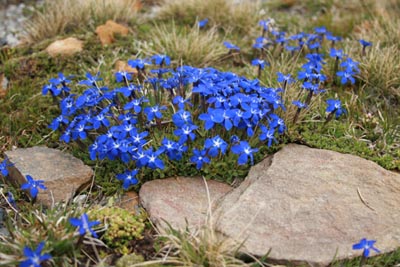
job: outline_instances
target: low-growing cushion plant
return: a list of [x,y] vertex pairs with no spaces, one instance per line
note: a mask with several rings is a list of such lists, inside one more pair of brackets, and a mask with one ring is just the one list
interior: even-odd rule
[[105,243],[116,251],[122,254],[126,254],[130,252],[129,247],[129,242],[135,239],[143,239],[143,232],[145,228],[145,212],[139,215],[135,215],[128,211],[124,209],[116,207],[98,207],[92,209],[89,213],[93,219],[100,222],[104,226],[105,230],[101,237],[101,238]]
[[[231,72],[223,72],[211,67],[199,68],[184,65],[170,68],[171,60],[168,55],[156,55],[150,58],[129,60],[127,64],[136,69],[136,73],[121,71],[115,73],[115,81],[108,86],[102,81],[100,73],[95,74],[87,73],[85,79],[74,83],[74,77],[59,73],[58,77],[49,80],[49,84],[43,86],[43,94],[51,94],[54,98],[59,97],[61,114],[50,123],[51,130],[61,130],[61,140],[67,143],[75,141],[82,147],[87,147],[92,160],[100,159],[119,160],[126,164],[127,171],[116,175],[126,189],[149,176],[160,177],[156,171],[160,173],[170,169],[181,169],[179,164],[190,165],[208,177],[213,176],[213,170],[218,168],[224,170],[232,169],[247,170],[245,166],[254,165],[256,152],[262,152],[258,159],[287,132],[287,124],[296,125],[301,114],[310,107],[316,97],[327,91],[335,91],[355,83],[355,77],[359,72],[358,63],[335,46],[342,38],[333,35],[324,27],[317,27],[313,33],[301,33],[288,36],[273,25],[273,20],[265,20],[259,22],[261,34],[256,40],[253,46],[258,52],[258,57],[252,60],[252,65],[257,67],[258,79],[249,79]],[[297,72],[297,80],[293,74],[276,73],[277,87],[267,87],[262,83],[263,73],[267,65],[266,56],[271,50],[278,54],[287,53],[293,56],[304,56]],[[327,103],[325,124],[347,112],[339,99],[328,99]],[[291,123],[281,119],[293,103]],[[240,50],[234,44],[224,42],[228,50]],[[74,93],[80,86],[85,90],[79,94]],[[230,183],[234,177],[227,176],[225,180]],[[237,164],[239,168],[231,168]]]

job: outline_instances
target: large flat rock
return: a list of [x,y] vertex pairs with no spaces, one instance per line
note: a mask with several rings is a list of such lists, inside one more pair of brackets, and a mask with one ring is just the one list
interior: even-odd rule
[[361,255],[361,250],[352,251],[352,244],[356,243],[362,238],[377,240],[376,246],[383,252],[388,252],[400,247],[400,175],[386,170],[374,163],[358,157],[326,150],[312,149],[305,146],[291,144],[285,147],[274,155],[253,167],[245,181],[222,199],[215,213],[218,218],[216,228],[228,236],[244,242],[244,250],[254,255],[261,256],[271,250],[268,258],[280,262],[307,263],[312,266],[326,266],[335,258],[340,259],[349,258]]
[[[232,189],[229,185],[215,181],[208,180],[206,185],[204,180],[199,177],[179,177],[175,178],[160,179],[147,182],[141,187],[139,194],[140,203],[145,208],[149,215],[152,222],[161,229],[165,228],[165,220],[173,227],[183,229],[187,226],[194,228],[201,226],[206,222],[209,206],[213,207],[216,202],[224,195]],[[210,201],[208,200],[207,187],[210,196]],[[188,225],[186,224],[187,219]]]
[[82,161],[69,154],[62,152],[58,150],[40,146],[29,148],[21,148],[11,151],[6,151],[5,154],[8,158],[10,162],[14,164],[9,170],[9,177],[16,183],[20,185],[24,184],[26,180],[25,176],[29,174],[35,180],[43,180],[47,190],[39,190],[37,201],[49,206],[54,202],[67,201],[74,195],[79,188],[90,182],[93,175],[93,171],[90,167],[85,165]]

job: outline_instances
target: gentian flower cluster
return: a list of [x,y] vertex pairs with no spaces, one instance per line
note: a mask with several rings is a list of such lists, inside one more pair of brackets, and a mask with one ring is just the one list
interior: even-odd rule
[[[250,80],[230,72],[222,72],[212,68],[201,69],[188,66],[181,66],[175,69],[165,68],[171,61],[166,55],[158,55],[148,59],[131,60],[127,63],[141,72],[137,73],[115,72],[115,86],[108,87],[101,84],[100,74],[93,75],[88,73],[85,79],[77,84],[87,88],[80,94],[71,93],[71,79],[51,79],[44,88],[53,88],[53,90],[44,89],[42,93],[49,93],[55,96],[60,96],[60,106],[61,114],[52,121],[49,127],[53,130],[61,130],[60,140],[68,143],[74,141],[87,144],[91,160],[99,159],[120,160],[129,166],[126,172],[118,174],[116,178],[122,182],[125,189],[138,183],[142,169],[164,169],[168,161],[177,161],[187,158],[197,169],[201,169],[214,158],[219,159],[228,153],[237,156],[239,165],[254,164],[253,154],[257,152],[259,148],[252,148],[250,144],[271,146],[285,130],[285,123],[276,113],[278,109],[284,109],[280,94],[282,90],[263,86],[257,79]],[[163,132],[162,140],[154,133]],[[63,95],[52,93],[60,91],[63,87]],[[232,136],[237,136],[233,143]],[[65,77],[62,73],[58,77]]]
[[[352,59],[343,53],[343,50],[339,49],[335,49],[335,44],[341,40],[341,37],[335,36],[324,27],[316,27],[312,33],[306,33],[302,32],[288,36],[287,36],[286,32],[280,31],[274,25],[274,21],[270,19],[268,20],[264,20],[259,23],[262,29],[262,35],[256,38],[253,48],[257,49],[261,52],[259,58],[252,61],[252,65],[256,65],[257,60],[262,60],[266,56],[262,53],[271,48],[277,50],[290,52],[293,56],[295,52],[306,50],[310,53],[306,56],[311,62],[317,60],[316,55],[317,55],[323,60],[324,55],[320,51],[323,46],[324,40],[331,41],[331,48],[329,53],[330,57],[334,58],[336,61],[334,74],[340,77],[341,84],[346,84],[349,82],[353,85],[355,81],[354,76],[359,73],[358,62],[352,61]],[[315,71],[315,74],[321,74],[322,66],[315,69],[306,69],[305,71],[309,73]],[[365,55],[365,47],[373,45],[365,40],[360,40],[360,42],[363,47],[363,52]],[[312,60],[308,55],[314,55]],[[340,70],[338,68],[340,62]]]
[[[259,51],[259,57],[251,61],[252,65],[258,66],[259,70],[258,75],[259,79],[261,75],[261,69],[265,68],[264,64],[267,53],[274,54],[288,52],[293,56],[297,52],[300,56],[304,54],[306,62],[302,65],[301,69],[297,74],[297,79],[293,78],[290,74],[277,73],[277,80],[282,86],[283,91],[287,90],[288,85],[297,82],[301,84],[301,90],[299,93],[299,98],[292,101],[292,104],[296,106],[297,110],[293,119],[295,124],[301,111],[309,107],[314,96],[325,92],[325,89],[329,84],[331,80],[335,86],[335,77],[339,77],[340,83],[343,85],[355,83],[355,77],[360,71],[358,67],[358,63],[344,53],[342,49],[335,48],[335,44],[343,39],[337,36],[333,36],[325,27],[316,27],[313,32],[309,33],[300,32],[289,36],[286,32],[279,31],[272,19],[259,21],[262,31],[260,36],[256,38],[253,48]],[[331,65],[326,63],[330,58],[334,58],[334,65],[332,78],[327,76],[324,67]],[[343,108],[339,108],[334,111],[336,118],[345,113]],[[360,39],[364,51],[370,43]],[[324,46],[326,42],[330,43],[330,48],[326,49]],[[328,108],[328,112],[331,112],[331,108]],[[268,132],[264,129],[264,134]]]
[[[342,84],[355,83],[355,75],[359,73],[358,64],[334,45],[342,39],[333,35],[324,27],[316,27],[312,33],[301,32],[293,35],[278,30],[273,19],[260,21],[262,33],[256,40],[253,47],[259,51],[259,56],[250,63],[258,68],[258,78],[268,64],[266,60],[266,50],[270,49],[274,52],[306,53],[304,63],[296,75],[277,72],[277,80],[282,87],[278,88],[265,87],[258,79],[248,79],[229,72],[222,72],[212,68],[197,68],[189,66],[170,68],[171,60],[167,55],[156,55],[150,58],[129,60],[128,64],[138,72],[132,73],[121,71],[115,73],[115,82],[109,86],[104,85],[99,74],[86,73],[86,79],[77,83],[86,89],[80,94],[73,94],[71,88],[73,77],[60,74],[43,87],[43,94],[50,94],[54,97],[60,97],[60,106],[61,114],[50,123],[50,129],[62,131],[60,140],[68,143],[72,141],[87,145],[91,160],[101,159],[119,160],[127,164],[127,171],[117,175],[116,179],[121,180],[125,189],[138,183],[143,169],[163,169],[172,161],[188,160],[198,169],[202,169],[214,159],[220,160],[223,156],[236,155],[238,165],[254,164],[254,155],[263,144],[269,147],[278,142],[278,135],[283,134],[287,128],[284,122],[278,115],[278,110],[285,110],[281,94],[286,91],[291,84],[300,84],[300,91],[297,98],[291,102],[297,109],[293,122],[295,123],[301,111],[309,107],[314,96],[325,92],[325,88],[334,77],[327,77],[325,67],[330,57],[335,60],[334,76],[340,77]],[[336,102],[328,101],[327,111],[331,117],[338,117],[346,111]],[[223,42],[230,54],[241,49],[229,42]],[[330,53],[324,53],[324,43],[330,43]],[[205,27],[206,19],[199,22],[199,27]]]

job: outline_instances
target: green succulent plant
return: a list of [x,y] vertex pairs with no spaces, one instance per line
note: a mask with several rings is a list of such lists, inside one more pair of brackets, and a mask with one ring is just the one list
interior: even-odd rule
[[118,252],[122,254],[128,254],[130,251],[128,247],[130,241],[143,238],[143,232],[145,228],[145,221],[146,215],[143,213],[136,215],[124,209],[117,207],[102,207],[97,209],[93,209],[90,213],[91,217],[96,220],[100,221],[104,226],[106,230],[105,231],[101,238],[108,246],[114,249]]

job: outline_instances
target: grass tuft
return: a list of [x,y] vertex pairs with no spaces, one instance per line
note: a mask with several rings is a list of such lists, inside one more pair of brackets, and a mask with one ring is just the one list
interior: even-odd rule
[[[193,227],[187,224],[185,229],[176,229],[167,222],[165,222],[166,227],[163,228],[163,234],[160,234],[160,240],[163,246],[159,249],[158,256],[159,260],[141,263],[133,266],[147,266],[152,263],[172,264],[175,266],[197,266],[220,267],[249,267],[254,265],[248,264],[238,258],[240,249],[242,245],[235,240],[225,236],[217,231],[215,223],[217,218],[211,213],[211,201],[206,181],[204,180],[207,189],[208,203],[209,205],[205,223],[197,227]],[[250,255],[245,255],[258,263],[262,263]]]
[[173,22],[170,26],[165,25],[155,26],[148,35],[151,42],[142,42],[141,47],[143,51],[148,57],[157,54],[166,54],[179,62],[176,63],[189,64],[200,67],[209,66],[219,61],[222,57],[228,53],[227,49],[223,46],[223,42],[219,37],[215,27],[205,31],[200,30],[199,28],[195,26],[190,28],[178,28]]
[[235,32],[246,33],[256,25],[261,18],[260,9],[261,11],[260,4],[255,1],[244,1],[222,0],[164,0],[157,13],[157,18],[164,19],[173,19],[180,23],[193,25],[198,20],[208,18],[211,24],[217,25],[218,27],[228,31],[230,30]]
[[41,8],[36,11],[32,19],[26,24],[26,36],[28,42],[37,42],[48,38],[52,38],[58,35],[68,33],[80,28],[88,28],[93,31],[95,27],[109,19],[119,22],[128,23],[137,16],[137,12],[140,8],[140,0],[87,0],[83,1],[77,0],[46,0]]

